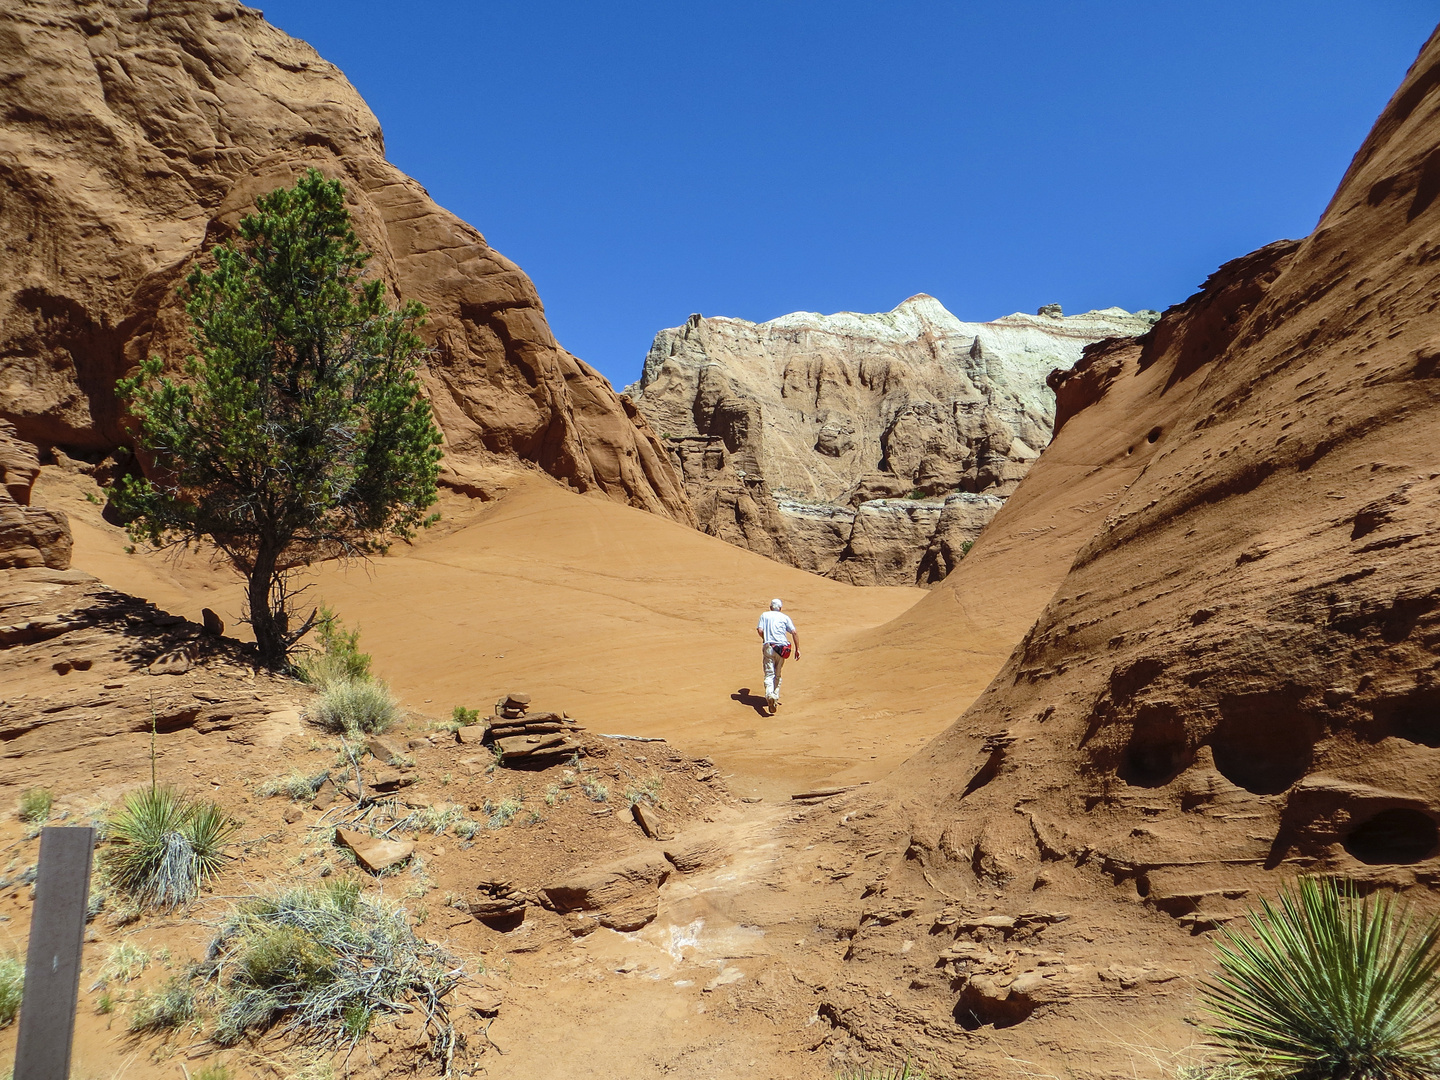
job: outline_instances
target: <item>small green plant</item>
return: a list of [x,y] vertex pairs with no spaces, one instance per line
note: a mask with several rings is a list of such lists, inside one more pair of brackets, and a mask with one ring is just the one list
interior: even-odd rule
[[581,779],[581,790],[593,802],[602,803],[607,801],[609,796],[609,788],[595,776],[586,776]]
[[21,820],[32,825],[42,825],[49,819],[53,805],[53,793],[47,788],[33,788],[24,791],[21,795],[19,813]]
[[295,664],[295,672],[301,680],[322,689],[338,681],[369,679],[372,656],[359,651],[360,629],[347,630],[333,609],[322,605],[318,612],[314,629],[318,648]]
[[633,807],[637,802],[645,802],[651,805],[659,806],[660,802],[659,797],[660,792],[663,787],[663,778],[659,776],[652,776],[647,778],[638,785],[628,785],[625,792],[628,805]]
[[1230,1056],[1229,1064],[1254,1077],[1294,1080],[1427,1080],[1440,1073],[1440,916],[1420,922],[1389,893],[1360,898],[1333,880],[1308,877],[1246,916],[1250,935],[1223,927],[1218,945],[1219,972],[1202,989],[1202,1001],[1217,1023],[1205,1033]]
[[360,734],[377,734],[387,730],[399,720],[399,709],[385,684],[369,679],[341,679],[327,685],[311,709],[311,719],[325,730],[354,737]]
[[210,949],[218,961],[210,977],[218,982],[219,1007],[213,1039],[221,1045],[234,1045],[247,1035],[277,1027],[296,1036],[338,1044],[353,1041],[367,1031],[372,1013],[405,1009],[405,1001],[431,1003],[448,989],[453,961],[442,950],[415,937],[406,910],[363,896],[355,878],[343,878],[323,884],[293,888],[242,903],[225,923]]
[[452,830],[457,837],[463,840],[472,840],[484,828],[480,822],[467,818],[462,818],[452,826]]
[[559,784],[550,784],[547,788],[544,798],[547,805],[553,807],[557,804],[569,801],[570,797],[570,793],[562,788]]
[[133,1033],[156,1033],[175,1029],[195,1020],[199,1011],[195,992],[187,979],[181,976],[174,976],[160,988],[139,998],[136,1003],[129,1022],[129,1030]]
[[256,794],[262,797],[269,797],[283,795],[296,802],[312,800],[320,788],[330,776],[330,769],[309,775],[298,768],[293,768],[283,776],[270,778],[256,787]]
[[971,540],[966,540],[961,543],[960,548],[960,553],[962,558],[968,554],[974,545],[975,541]]
[[100,993],[97,997],[95,1005],[95,1010],[98,1015],[109,1015],[114,1011],[116,1000],[115,996],[109,991],[105,990]]
[[203,1067],[193,1074],[193,1080],[232,1080],[233,1075],[227,1066],[217,1063]]
[[484,805],[484,812],[490,816],[486,826],[491,829],[498,829],[509,825],[516,815],[523,807],[523,803],[519,799],[508,797],[496,802],[486,801]]
[[461,705],[456,705],[453,710],[451,720],[455,727],[469,726],[478,722],[480,718],[480,710],[468,708]]
[[0,1027],[6,1026],[13,1022],[18,1013],[23,995],[25,969],[23,961],[15,955],[0,956]]
[[193,800],[173,788],[157,787],[142,789],[128,797],[123,808],[110,820],[109,845],[101,858],[115,888],[131,897],[138,906],[172,909],[194,898],[201,884],[218,873],[225,856],[224,851],[239,825],[214,803]]

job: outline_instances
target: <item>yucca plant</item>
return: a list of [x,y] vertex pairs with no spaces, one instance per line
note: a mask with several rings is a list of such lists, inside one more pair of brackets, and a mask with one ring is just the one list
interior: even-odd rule
[[1430,1080],[1440,1074],[1440,919],[1417,920],[1408,905],[1399,905],[1390,893],[1360,899],[1331,879],[1302,878],[1296,887],[1282,890],[1277,904],[1267,901],[1246,916],[1251,935],[1224,928],[1218,946],[1220,970],[1202,989],[1204,1004],[1218,1023],[1205,1031],[1246,1073],[1270,1080]]
[[110,845],[102,859],[114,886],[143,906],[172,909],[194,898],[202,882],[218,873],[224,859],[224,849],[239,825],[212,802],[197,801],[170,787],[149,787],[130,795],[108,826]]

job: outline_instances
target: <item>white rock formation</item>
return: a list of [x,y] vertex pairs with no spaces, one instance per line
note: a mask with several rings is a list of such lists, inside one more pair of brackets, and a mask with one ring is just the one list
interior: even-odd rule
[[882,314],[798,312],[759,324],[740,319],[691,317],[685,325],[657,333],[639,381],[625,391],[671,449],[703,529],[737,544],[815,572],[858,583],[891,584],[936,581],[953,566],[965,539],[973,540],[1050,439],[1055,403],[1045,378],[1054,368],[1070,368],[1090,342],[1145,333],[1158,316],[1112,308],[1064,318],[1055,306],[986,323],[963,323],[932,297],[921,294]]

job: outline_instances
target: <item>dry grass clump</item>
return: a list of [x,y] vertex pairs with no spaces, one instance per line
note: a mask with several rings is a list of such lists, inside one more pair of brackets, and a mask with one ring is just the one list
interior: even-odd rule
[[893,1068],[875,1068],[853,1067],[843,1070],[837,1074],[837,1080],[927,1080],[927,1074],[923,1069],[913,1066],[907,1060],[903,1065]]
[[18,814],[22,821],[32,825],[41,825],[49,819],[53,804],[53,793],[47,788],[33,788],[24,791],[21,796]]
[[25,969],[23,961],[15,955],[0,956],[0,1027],[6,1026],[14,1021],[19,1011],[23,994]]
[[371,679],[345,678],[327,684],[312,707],[310,715],[313,722],[328,731],[351,736],[384,733],[400,719],[399,708],[385,684]]
[[172,788],[158,787],[142,789],[128,797],[123,808],[108,821],[108,846],[101,858],[111,884],[141,907],[172,909],[194,898],[203,882],[218,872],[224,860],[224,850],[239,825],[214,803],[195,800]]
[[308,774],[297,768],[292,768],[285,776],[273,777],[259,784],[256,789],[256,794],[262,797],[271,797],[283,794],[292,801],[299,802],[313,800],[321,787],[330,776],[329,769],[312,774]]
[[152,992],[141,996],[135,1004],[128,1026],[132,1033],[157,1033],[173,1030],[198,1021],[200,1011],[196,995],[187,978],[173,975],[163,986]]
[[[375,1012],[398,1011],[407,1003],[434,1017],[440,1000],[457,979],[450,958],[439,947],[416,939],[404,910],[361,895],[358,881],[342,879],[280,891],[239,905],[210,947],[219,1003],[213,1038],[220,1045],[233,1045],[249,1034],[276,1028],[309,1039],[339,1043],[358,1040],[368,1029]],[[441,1009],[431,1039],[453,1039]]]

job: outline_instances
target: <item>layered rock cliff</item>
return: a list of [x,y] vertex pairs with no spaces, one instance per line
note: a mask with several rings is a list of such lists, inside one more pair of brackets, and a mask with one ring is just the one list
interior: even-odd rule
[[1054,304],[1035,316],[1016,314],[988,323],[963,323],[930,296],[918,295],[883,315],[797,313],[759,324],[739,319],[691,317],[685,325],[657,333],[639,380],[624,391],[667,443],[703,530],[777,560],[854,584],[932,583],[948,573],[1050,440],[1056,405],[1045,381],[1051,370],[1073,366],[1088,343],[1147,332],[1156,316],[1113,308],[1065,318]]
[[[1223,266],[1194,298],[1167,313],[1144,342],[1094,349],[1058,386],[1058,434],[973,554],[924,604],[965,604],[994,577],[1033,568],[1028,631],[972,708],[882,788],[844,809],[850,818],[876,817],[853,843],[904,836],[867,910],[948,905],[965,913],[952,933],[864,920],[851,946],[853,979],[890,989],[901,938],[917,942],[909,969],[946,973],[884,1003],[878,994],[837,992],[830,1015],[870,1046],[904,1028],[946,1062],[955,1054],[942,1029],[985,1030],[967,1069],[1027,1057],[1036,1073],[1114,1071],[1117,1049],[1072,1033],[1144,1029],[1144,1046],[1169,1024],[1176,1040],[1194,1040],[1177,1021],[1214,958],[1206,936],[1299,872],[1333,873],[1371,888],[1405,889],[1426,909],[1440,900],[1440,433],[1440,33],[1436,33],[1360,149],[1313,234],[1277,243]],[[1063,912],[1028,957],[985,943],[1018,937],[1036,912]]]
[[341,73],[308,46],[267,24],[258,11],[222,0],[94,0],[19,0],[0,11],[0,235],[0,411],[27,441],[99,457],[125,447],[129,438],[113,384],[151,352],[178,363],[190,348],[175,289],[198,256],[232,232],[257,195],[287,183],[310,165],[346,183],[357,233],[375,255],[369,267],[401,298],[421,301],[431,310],[426,334],[435,347],[422,377],[446,441],[446,481],[463,490],[484,487],[473,475],[488,462],[529,462],[580,491],[593,491],[683,521],[692,520],[678,476],[646,424],[597,372],[556,344],[531,280],[470,226],[435,204],[421,186],[386,161],[379,122]]

